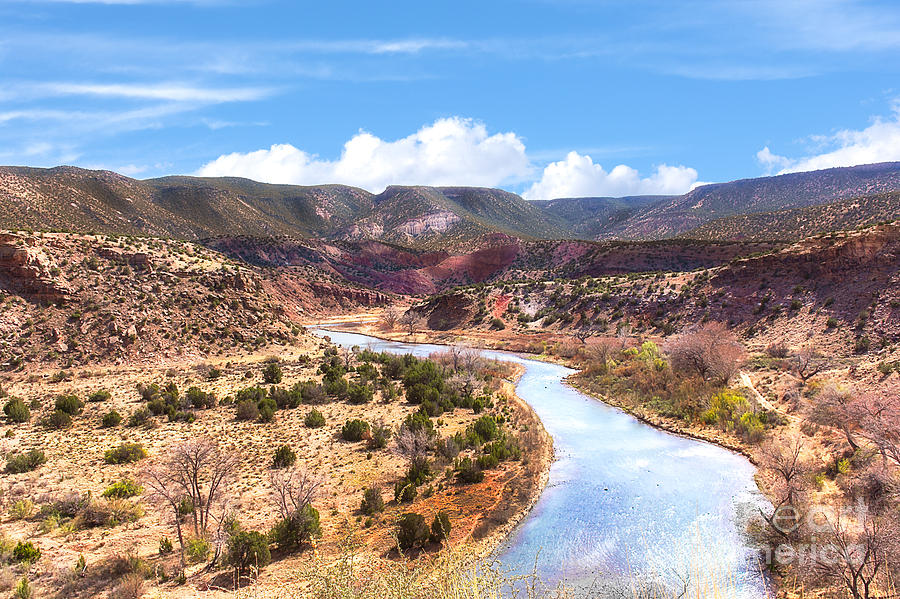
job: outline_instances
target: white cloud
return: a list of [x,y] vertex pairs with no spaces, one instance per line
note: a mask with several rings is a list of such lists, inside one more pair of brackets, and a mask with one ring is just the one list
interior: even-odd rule
[[842,130],[830,135],[818,135],[811,138],[820,148],[826,148],[826,151],[797,158],[793,158],[772,153],[767,146],[757,153],[757,160],[769,171],[782,173],[818,170],[836,167],[891,161],[900,161],[900,104],[895,104],[891,117],[874,119],[870,126],[860,130]]
[[409,136],[393,141],[387,141],[362,130],[345,143],[340,158],[333,160],[323,159],[289,144],[276,144],[269,148],[246,153],[235,153],[223,155],[200,168],[197,174],[203,176],[240,176],[266,182],[301,184],[341,183],[361,187],[378,193],[391,184],[498,186],[505,182],[520,181],[532,171],[522,140],[514,133],[489,134],[484,124],[472,120],[455,117],[440,119]]
[[220,103],[259,100],[271,94],[271,90],[257,87],[222,88],[207,88],[165,83],[137,84],[122,83],[110,84],[59,82],[48,82],[22,86],[23,91],[39,95],[82,95],[119,98],[174,101],[184,102]]
[[698,174],[695,169],[682,166],[659,165],[650,177],[642,178],[637,170],[624,164],[616,166],[609,173],[599,164],[594,163],[590,156],[569,152],[565,160],[551,163],[545,167],[541,179],[533,184],[523,195],[527,200],[539,200],[569,197],[644,195],[667,194],[681,194],[691,189],[697,181]]

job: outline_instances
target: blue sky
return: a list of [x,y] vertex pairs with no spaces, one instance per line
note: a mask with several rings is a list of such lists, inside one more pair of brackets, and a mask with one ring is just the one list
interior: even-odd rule
[[262,0],[5,0],[0,7],[0,163],[45,166],[67,164],[116,170],[140,178],[177,173],[230,174],[277,182],[355,184],[377,192],[389,183],[500,185],[535,199],[564,196],[683,192],[697,183],[900,158],[900,4],[857,0],[632,1],[356,2],[282,2]]

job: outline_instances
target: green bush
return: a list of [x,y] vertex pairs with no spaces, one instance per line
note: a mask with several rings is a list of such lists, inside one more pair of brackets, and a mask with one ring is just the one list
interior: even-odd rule
[[431,540],[434,542],[440,542],[444,540],[448,537],[452,527],[450,521],[449,517],[445,511],[438,511],[435,516],[431,526]]
[[484,442],[490,441],[497,437],[498,433],[498,429],[496,421],[492,416],[487,415],[483,415],[472,425],[474,433]]
[[260,421],[265,422],[270,422],[274,420],[275,413],[278,408],[277,403],[272,399],[267,397],[261,400],[257,405]]
[[104,459],[109,464],[115,464],[132,463],[141,460],[147,456],[146,450],[138,443],[124,443],[116,448],[108,450],[104,453]]
[[241,576],[248,574],[251,568],[261,568],[271,563],[271,555],[268,546],[269,542],[266,536],[256,531],[239,531],[230,537],[228,544],[227,562]]
[[834,317],[829,317],[826,322],[826,327],[829,329],[833,329],[837,327],[839,323],[838,320]]
[[263,379],[266,384],[277,384],[281,382],[283,374],[280,366],[276,363],[270,363],[263,369]]
[[504,321],[499,318],[494,317],[496,318],[492,318],[490,325],[491,329],[496,330],[501,330],[506,328]]
[[143,492],[143,488],[132,480],[126,478],[114,483],[105,489],[102,495],[104,498],[123,499],[139,495]]
[[342,428],[341,435],[344,440],[353,442],[362,440],[364,436],[366,436],[370,429],[369,423],[362,420],[354,419],[346,421]]
[[376,422],[371,429],[371,436],[368,442],[368,447],[371,449],[381,449],[387,446],[388,441],[391,435],[391,431],[390,427],[382,422]]
[[185,394],[185,401],[195,408],[204,409],[215,407],[216,403],[216,398],[214,394],[202,391],[199,387],[191,386]]
[[88,402],[103,402],[108,401],[111,397],[111,393],[106,390],[98,390],[91,394],[88,398]]
[[72,418],[67,412],[59,410],[55,410],[44,422],[47,427],[52,429],[59,430],[69,428],[72,424]]
[[159,542],[159,547],[158,551],[160,555],[165,555],[171,553],[174,549],[173,543],[167,536],[163,536]]
[[113,410],[103,415],[102,420],[102,426],[105,428],[110,428],[118,426],[121,422],[122,418],[120,414],[117,411]]
[[142,407],[136,410],[130,415],[128,425],[132,427],[142,426],[148,423],[151,418],[151,414],[148,408]]
[[57,411],[61,411],[73,416],[81,413],[85,404],[76,396],[72,394],[67,394],[58,396],[55,401],[55,408]]
[[460,482],[469,484],[481,482],[484,478],[484,473],[468,456],[458,461],[455,468],[457,478]]
[[312,505],[306,504],[289,518],[283,519],[274,525],[269,534],[269,538],[280,550],[287,551],[298,549],[313,538],[319,536],[321,532],[319,512]]
[[363,494],[363,498],[361,504],[361,511],[366,515],[370,516],[382,511],[384,507],[384,501],[380,490],[374,487],[366,488]]
[[273,468],[279,469],[288,467],[292,465],[296,462],[296,454],[289,445],[281,445],[275,452],[273,462]]
[[366,384],[354,384],[349,386],[348,395],[348,400],[354,404],[363,404],[372,401],[374,393],[371,387]]
[[23,423],[29,421],[31,416],[30,410],[26,404],[21,399],[15,398],[11,398],[5,405],[3,411],[10,421],[18,423]]
[[305,418],[304,423],[306,427],[311,428],[317,428],[321,427],[325,425],[325,419],[323,414],[319,411],[315,409],[312,409]]
[[39,549],[34,546],[31,541],[25,542],[19,541],[13,550],[13,560],[16,562],[34,563],[41,557],[41,553]]
[[21,473],[33,471],[47,461],[43,451],[35,449],[24,453],[10,455],[7,459],[6,472],[11,473]]
[[185,553],[188,563],[200,563],[207,560],[212,548],[210,542],[201,538],[193,537],[185,540]]
[[255,401],[248,399],[239,402],[236,407],[236,416],[238,420],[249,421],[258,419],[260,416],[260,411]]
[[32,599],[33,595],[33,591],[27,576],[23,576],[16,585],[13,596],[17,599]]
[[398,519],[396,533],[399,546],[401,550],[408,550],[418,547],[423,547],[428,541],[430,536],[429,529],[425,519],[422,515],[414,513],[405,513]]

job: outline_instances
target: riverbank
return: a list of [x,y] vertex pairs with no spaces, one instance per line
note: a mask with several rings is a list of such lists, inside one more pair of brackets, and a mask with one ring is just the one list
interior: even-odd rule
[[[511,463],[501,469],[486,471],[485,482],[468,486],[469,490],[466,496],[456,495],[463,504],[456,506],[460,511],[470,511],[454,522],[454,528],[468,531],[459,544],[451,541],[459,538],[455,533],[450,541],[454,548],[468,543],[467,552],[474,559],[486,558],[498,547],[535,506],[548,482],[550,468],[554,458],[553,440],[533,408],[516,393],[516,384],[526,370],[523,366],[513,363],[513,374],[501,382],[500,395],[507,399],[510,410],[509,419],[517,424],[523,457],[521,461]],[[336,332],[355,332],[386,341],[395,340],[358,330],[354,326],[367,326],[378,322],[367,314],[350,321],[335,319],[320,323],[315,326],[326,333],[334,328]]]
[[[445,345],[461,344],[480,349],[506,351],[525,354],[536,359],[579,370],[581,365],[572,360],[561,356],[544,353],[539,354],[529,351],[529,346],[534,347],[536,339],[528,338],[517,341],[506,337],[492,338],[479,331],[474,334],[459,330],[429,332],[417,331],[410,333],[396,329],[386,331],[376,313],[369,312],[359,315],[352,315],[344,319],[334,319],[320,326],[338,326],[342,329],[388,341],[407,343]],[[758,465],[758,458],[753,447],[735,435],[711,427],[692,424],[632,405],[617,398],[598,393],[577,381],[576,374],[565,379],[565,383],[583,393],[620,410],[649,425],[669,433],[707,442],[744,456],[754,465]],[[541,339],[542,343],[548,343],[549,339]]]

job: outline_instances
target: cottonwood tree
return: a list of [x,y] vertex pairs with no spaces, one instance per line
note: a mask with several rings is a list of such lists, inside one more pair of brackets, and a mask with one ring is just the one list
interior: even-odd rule
[[867,511],[855,520],[848,517],[839,507],[834,516],[826,517],[821,529],[825,529],[814,537],[820,544],[814,553],[814,560],[810,573],[819,576],[825,581],[840,585],[855,599],[871,599],[884,595],[890,585],[891,575],[890,569],[896,562],[898,555],[898,539],[900,535],[895,518],[879,516]]
[[396,326],[398,322],[399,316],[397,309],[393,306],[388,306],[384,311],[382,315],[381,320],[386,329],[393,330]]
[[144,479],[151,498],[172,511],[175,521],[176,531],[180,546],[182,569],[185,565],[184,552],[184,541],[181,518],[186,509],[190,510],[195,536],[200,537],[208,536],[210,523],[215,522],[223,523],[225,519],[223,515],[227,510],[227,485],[232,478],[239,463],[239,457],[234,453],[221,450],[215,441],[203,438],[179,444],[168,450],[161,459],[154,464],[145,472]]
[[674,337],[665,344],[664,351],[669,357],[674,369],[694,373],[706,380],[723,384],[737,373],[746,356],[743,346],[734,334],[724,324],[717,322],[710,322],[687,330]]
[[415,313],[411,311],[407,311],[400,317],[399,321],[407,330],[408,335],[411,335],[415,333],[421,321],[420,317]]
[[803,443],[801,438],[798,436],[787,440],[771,440],[761,447],[761,467],[775,478],[774,489],[776,499],[773,503],[773,511],[771,515],[762,514],[773,530],[785,538],[799,525],[799,505],[804,494],[804,483],[810,468],[803,455]]
[[856,435],[859,425],[860,415],[858,411],[858,405],[850,392],[833,385],[827,385],[816,398],[816,402],[812,408],[808,417],[811,422],[822,425],[836,428],[842,432],[852,450],[856,451],[859,447]]
[[596,329],[591,325],[586,325],[578,328],[573,332],[573,336],[584,344],[586,344],[587,339],[591,337],[596,334]]

